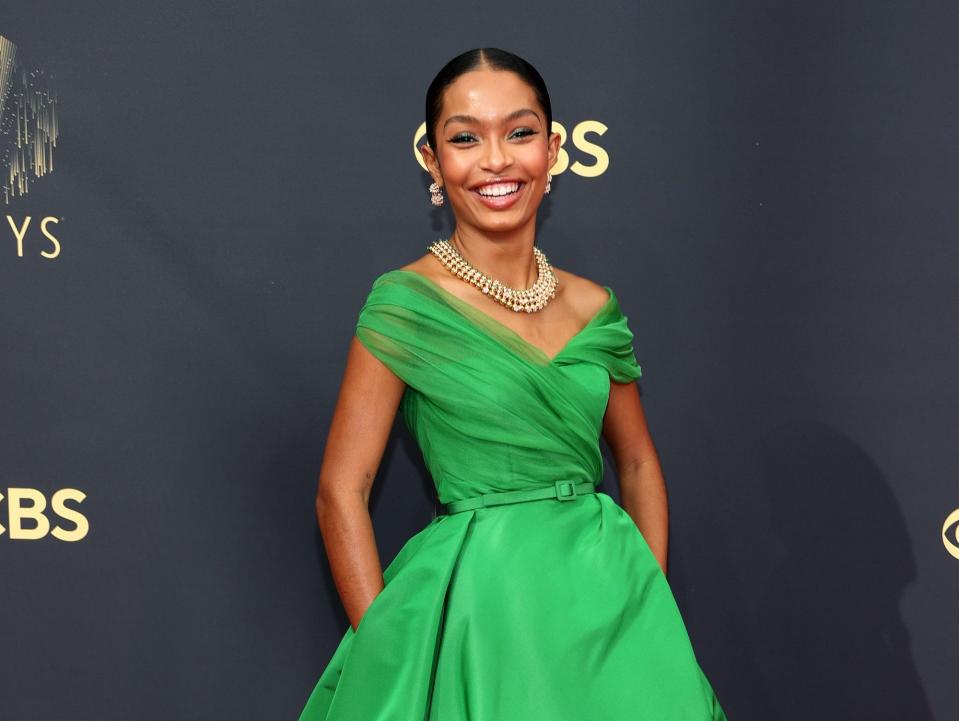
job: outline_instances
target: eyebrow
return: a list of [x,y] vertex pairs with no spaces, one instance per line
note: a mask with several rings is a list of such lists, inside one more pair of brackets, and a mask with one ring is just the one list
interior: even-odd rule
[[[445,129],[448,124],[452,122],[458,122],[470,124],[480,124],[479,120],[473,116],[460,114],[450,116],[444,123],[443,128]],[[532,115],[539,119],[539,114],[529,108],[523,108],[512,112],[504,118],[505,123],[527,115]]]

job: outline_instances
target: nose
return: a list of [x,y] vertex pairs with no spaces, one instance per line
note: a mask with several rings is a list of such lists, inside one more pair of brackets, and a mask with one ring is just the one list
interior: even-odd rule
[[485,144],[484,152],[481,159],[481,163],[483,168],[492,172],[497,173],[508,167],[512,164],[512,160],[509,150],[509,146],[501,139],[493,137]]

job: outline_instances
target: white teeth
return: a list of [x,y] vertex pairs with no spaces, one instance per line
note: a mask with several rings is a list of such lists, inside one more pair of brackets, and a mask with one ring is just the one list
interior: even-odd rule
[[520,186],[519,183],[514,182],[510,183],[493,184],[484,186],[476,191],[481,195],[488,197],[496,197],[511,194],[517,192]]

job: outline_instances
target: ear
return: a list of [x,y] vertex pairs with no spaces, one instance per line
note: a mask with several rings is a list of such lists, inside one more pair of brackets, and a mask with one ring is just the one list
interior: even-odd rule
[[424,143],[419,149],[425,165],[433,180],[441,187],[443,187],[443,179],[438,158],[433,150],[428,143]]
[[548,169],[552,170],[558,158],[558,154],[561,146],[561,136],[557,131],[550,134],[548,141]]

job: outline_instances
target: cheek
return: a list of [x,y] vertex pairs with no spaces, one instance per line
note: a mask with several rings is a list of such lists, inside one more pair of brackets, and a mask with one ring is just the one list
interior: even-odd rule
[[447,159],[442,166],[443,177],[448,185],[457,185],[468,180],[470,165],[464,162],[462,157],[453,157]]
[[545,176],[549,166],[549,159],[547,150],[544,148],[539,148],[524,155],[524,166],[531,175],[541,175]]

